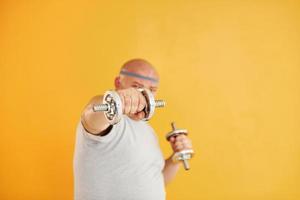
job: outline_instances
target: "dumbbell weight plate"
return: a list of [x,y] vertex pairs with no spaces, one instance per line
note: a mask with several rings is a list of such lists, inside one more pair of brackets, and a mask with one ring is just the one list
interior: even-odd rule
[[187,160],[191,159],[194,153],[194,151],[190,149],[186,150],[183,150],[179,152],[176,152],[172,158],[175,162],[183,160]]
[[169,141],[171,137],[175,136],[175,137],[181,134],[188,135],[188,131],[185,129],[177,129],[175,130],[174,130],[170,132],[166,135],[166,139]]
[[119,95],[116,91],[108,90],[110,91],[105,92],[103,99],[103,104],[107,104],[108,105],[110,109],[109,108],[107,112],[105,112],[105,116],[111,125],[113,125],[117,123],[121,120],[122,112],[123,112],[123,108],[121,99]]
[[145,88],[141,88],[139,89],[138,89],[143,95],[145,97],[146,101],[145,114],[145,118],[142,120],[147,121],[153,116],[155,109],[156,106],[155,99],[152,93],[149,89]]

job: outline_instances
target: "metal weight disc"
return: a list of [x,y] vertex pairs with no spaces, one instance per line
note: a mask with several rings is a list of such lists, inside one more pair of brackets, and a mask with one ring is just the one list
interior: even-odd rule
[[176,162],[179,161],[184,160],[188,160],[192,158],[194,154],[194,151],[191,149],[187,149],[189,150],[183,150],[179,152],[177,152],[173,155],[172,160]]
[[140,90],[146,99],[147,103],[146,110],[146,114],[144,119],[142,120],[147,121],[153,116],[155,109],[155,101],[154,97],[152,93],[149,89],[145,88],[141,89]]
[[177,129],[175,130],[170,132],[166,135],[166,139],[169,140],[171,140],[169,139],[173,136],[177,136],[181,134],[188,135],[188,131],[185,129]]
[[105,92],[103,99],[103,104],[108,104],[110,109],[106,112],[105,111],[105,116],[111,125],[113,125],[119,122],[121,119],[123,109],[122,107],[122,103],[121,99],[119,95],[116,91],[110,91],[112,90]]

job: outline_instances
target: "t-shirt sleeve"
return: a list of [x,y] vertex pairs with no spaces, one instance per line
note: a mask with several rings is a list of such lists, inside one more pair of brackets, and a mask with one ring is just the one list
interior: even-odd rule
[[92,134],[87,131],[84,127],[80,119],[78,123],[77,130],[77,134],[79,134],[81,135],[88,140],[99,142],[108,142],[112,140],[116,135],[120,129],[120,124],[122,121],[122,120],[117,124],[113,125],[113,126],[109,132],[105,136],[95,135]]

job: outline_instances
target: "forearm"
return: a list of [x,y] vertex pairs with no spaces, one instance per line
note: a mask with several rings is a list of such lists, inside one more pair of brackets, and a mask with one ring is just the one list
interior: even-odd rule
[[178,171],[180,167],[180,163],[176,163],[172,161],[172,156],[169,157],[169,158],[165,160],[165,166],[163,170],[163,173],[165,185],[166,185],[172,181]]
[[102,96],[97,96],[93,98],[92,98],[83,111],[81,115],[81,121],[85,129],[89,132],[93,134],[97,134],[108,128],[110,124],[109,124],[104,115],[103,112],[95,112],[93,111],[93,107],[94,105],[102,103]]

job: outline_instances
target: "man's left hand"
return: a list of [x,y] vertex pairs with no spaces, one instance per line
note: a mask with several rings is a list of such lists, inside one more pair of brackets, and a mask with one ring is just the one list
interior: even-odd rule
[[186,135],[182,134],[181,135],[174,137],[176,136],[171,137],[170,139],[170,143],[172,148],[174,152],[174,153],[179,152],[183,150],[187,150],[192,149],[192,143],[191,141]]

